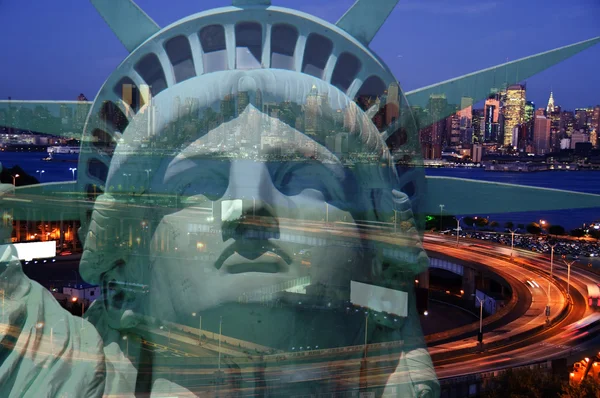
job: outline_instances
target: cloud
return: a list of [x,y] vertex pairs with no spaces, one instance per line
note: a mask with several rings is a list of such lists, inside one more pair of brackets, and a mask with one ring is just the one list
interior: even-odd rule
[[412,11],[445,15],[477,15],[491,11],[497,7],[497,2],[482,2],[478,3],[454,2],[450,3],[446,2],[416,1],[404,1],[406,2],[401,2],[397,8],[402,11]]

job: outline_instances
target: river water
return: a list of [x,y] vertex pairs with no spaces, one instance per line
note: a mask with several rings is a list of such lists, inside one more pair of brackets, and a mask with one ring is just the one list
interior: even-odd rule
[[[547,171],[528,173],[492,172],[477,168],[470,169],[462,168],[429,168],[425,170],[427,175],[465,178],[506,183],[552,188],[600,194],[600,171]],[[516,224],[524,224],[542,219],[554,224],[562,225],[567,229],[577,228],[584,223],[589,223],[600,220],[600,202],[599,207],[592,209],[496,214],[478,214],[482,216],[488,216],[502,225],[507,221],[511,221]],[[71,180],[73,176],[69,168],[78,167],[76,162],[53,161],[49,162],[40,160],[47,155],[43,153],[24,153],[0,152],[0,162],[5,167],[20,166],[29,174],[37,177],[36,170],[46,170],[41,178],[41,182],[50,182]]]

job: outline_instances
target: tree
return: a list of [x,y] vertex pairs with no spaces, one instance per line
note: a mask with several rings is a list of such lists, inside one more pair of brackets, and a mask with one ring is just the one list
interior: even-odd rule
[[499,223],[497,221],[493,221],[490,223],[490,227],[495,228],[499,226]]
[[484,227],[488,225],[489,220],[483,217],[476,217],[475,220],[476,225],[479,227]]
[[527,232],[531,234],[540,234],[542,230],[539,224],[537,223],[533,222],[529,224],[528,224],[526,228]]
[[548,232],[552,235],[564,235],[565,233],[565,228],[559,225],[553,225],[549,227]]
[[570,235],[574,237],[581,237],[585,236],[585,231],[581,228],[577,228],[570,231]]
[[569,384],[567,383],[563,386],[562,393],[559,398],[586,398],[590,397],[592,398],[600,396],[600,386],[599,382],[592,377],[586,377],[581,383],[573,384]]
[[469,216],[467,216],[463,218],[463,222],[467,225],[469,226],[473,226],[474,222],[474,218]]
[[508,221],[504,224],[505,228],[509,229],[513,229],[514,227],[514,223],[510,221]]
[[592,229],[589,230],[589,235],[594,238],[596,239],[600,239],[600,230]]
[[525,229],[525,224],[520,223],[517,227],[522,230]]
[[483,392],[482,397],[492,398],[517,397],[533,397],[535,398],[558,397],[563,386],[560,380],[556,377],[551,375],[545,374],[538,369],[532,369],[527,368],[523,369],[509,369],[491,380],[491,385]]

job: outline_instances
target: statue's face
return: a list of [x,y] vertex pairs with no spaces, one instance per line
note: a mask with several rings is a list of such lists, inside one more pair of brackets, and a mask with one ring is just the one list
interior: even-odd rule
[[[179,315],[206,310],[227,303],[245,303],[273,301],[277,293],[284,291],[302,293],[307,284],[324,286],[324,297],[334,297],[348,285],[359,265],[357,230],[351,211],[353,198],[348,197],[349,173],[333,153],[307,136],[249,106],[238,118],[215,129],[185,148],[158,173],[164,179],[153,183],[183,199],[178,204],[179,210],[162,218],[149,244],[152,294],[151,311],[156,317],[175,312]],[[330,227],[334,221],[338,222],[334,233]],[[352,244],[334,244],[333,237],[338,241]]]

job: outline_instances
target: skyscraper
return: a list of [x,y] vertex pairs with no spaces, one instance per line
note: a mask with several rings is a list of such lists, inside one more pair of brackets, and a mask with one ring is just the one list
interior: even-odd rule
[[525,105],[525,120],[524,120],[526,132],[525,140],[529,143],[533,142],[534,125],[535,117],[534,112],[535,114],[535,105],[532,101],[527,101]]
[[548,116],[554,111],[555,105],[553,96],[553,92],[551,91],[548,103],[546,109],[546,115]]
[[460,123],[460,144],[464,147],[470,147],[473,142],[473,99],[468,97],[462,97],[460,109],[459,113]]
[[584,109],[580,108],[575,110],[575,129],[579,131],[580,130],[587,130],[587,109]]
[[551,120],[537,112],[534,125],[534,145],[536,154],[541,155],[548,153],[550,150],[549,145]]
[[591,120],[591,129],[597,131],[595,132],[600,133],[600,105],[598,105],[594,107]]
[[497,142],[498,138],[498,126],[500,106],[500,102],[496,95],[492,98],[490,98],[485,101],[484,115],[485,119],[484,128],[484,142]]
[[512,145],[512,135],[515,127],[524,123],[525,117],[525,104],[526,90],[524,85],[517,84],[509,87],[506,94],[506,102],[504,108],[504,138],[503,142],[505,146]]
[[391,83],[388,88],[386,103],[386,124],[388,126],[398,119],[399,115],[399,87],[397,83]]
[[249,104],[250,100],[248,91],[239,91],[237,95],[237,114],[238,116],[243,113],[243,112]]

